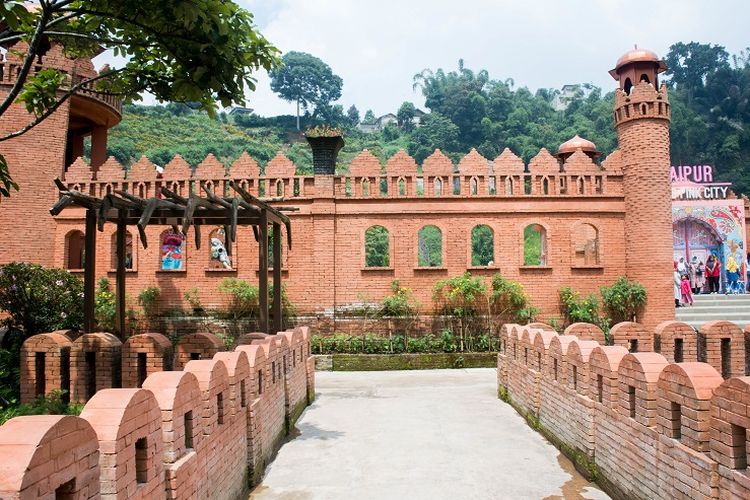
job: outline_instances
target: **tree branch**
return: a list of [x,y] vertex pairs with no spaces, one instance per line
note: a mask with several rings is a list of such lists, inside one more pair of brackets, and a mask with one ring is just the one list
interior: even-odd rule
[[155,44],[139,44],[127,41],[95,37],[85,34],[73,32],[45,31],[43,34],[58,38],[65,37],[79,38],[88,40],[102,44],[135,46],[151,48],[158,46]]
[[2,142],[19,136],[24,134],[36,126],[51,115],[66,101],[81,88],[88,84],[111,76],[124,70],[124,68],[110,71],[92,78],[86,79],[70,87],[56,103],[44,113],[22,128],[16,131],[0,137],[0,142]]
[[15,82],[13,86],[8,94],[0,105],[0,117],[6,111],[15,100],[21,91],[30,71],[42,37],[42,33],[49,17],[49,12],[43,7],[38,23],[36,27],[23,63]]

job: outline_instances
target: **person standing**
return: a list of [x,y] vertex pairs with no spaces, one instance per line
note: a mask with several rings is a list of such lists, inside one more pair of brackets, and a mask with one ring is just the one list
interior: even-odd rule
[[681,307],[681,276],[678,270],[678,264],[676,260],[674,263],[673,282],[674,280],[674,289],[675,307]]
[[697,256],[693,256],[688,265],[688,276],[690,284],[691,292],[693,293],[697,293],[696,286],[696,277],[698,264],[698,260]]
[[719,281],[721,274],[721,265],[720,263],[714,254],[711,254],[708,259],[706,265],[706,276],[708,280],[709,286],[709,293],[719,293]]
[[682,275],[687,274],[687,265],[685,261],[684,257],[680,257],[677,267],[678,272]]
[[705,277],[705,266],[702,260],[700,260],[696,268],[695,289],[695,293],[700,295],[703,291],[706,282]]
[[730,255],[727,260],[726,272],[727,276],[727,286],[725,292],[727,294],[732,293],[734,294],[739,293],[738,287],[739,271],[739,267],[736,262],[733,255]]
[[683,305],[688,305],[693,306],[693,300],[692,295],[691,286],[688,275],[683,275],[681,282],[681,298]]

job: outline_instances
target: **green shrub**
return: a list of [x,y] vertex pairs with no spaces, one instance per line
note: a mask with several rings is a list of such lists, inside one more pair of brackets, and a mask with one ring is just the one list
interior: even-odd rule
[[194,312],[202,312],[203,310],[202,303],[200,297],[200,288],[194,287],[187,290],[184,294],[184,298],[186,302],[190,305]]
[[440,339],[441,346],[441,350],[446,353],[451,353],[457,351],[457,344],[456,339],[451,329],[446,329],[442,331]]
[[110,283],[108,279],[103,277],[98,282],[98,287],[95,296],[95,319],[100,329],[110,332],[114,332],[115,328],[116,306],[115,294],[110,289]]
[[14,262],[0,267],[0,311],[8,312],[8,317],[0,322],[0,326],[4,326],[22,331],[25,337],[61,329],[80,329],[83,323],[83,283],[79,278],[63,269],[47,268],[34,264]]
[[0,409],[16,405],[20,396],[20,348],[21,342],[20,335],[14,335],[10,332],[5,335],[13,335],[12,339],[4,339],[4,343],[9,348],[0,348]]
[[158,303],[160,296],[160,291],[159,287],[154,286],[143,289],[138,296],[138,301],[142,308],[147,318],[151,319],[157,316],[158,310]]
[[592,293],[584,297],[578,292],[569,287],[564,287],[559,290],[559,294],[561,302],[561,310],[567,324],[582,322],[596,324],[600,324],[602,320],[599,313],[599,304],[596,295]]
[[220,283],[218,288],[220,292],[227,294],[229,296],[228,313],[235,319],[257,317],[259,306],[259,291],[257,287],[244,280],[233,278],[224,278]]
[[625,277],[620,277],[611,287],[601,287],[601,293],[603,300],[603,306],[613,325],[623,321],[636,321],[638,316],[642,311],[647,301],[647,293],[644,287],[640,283],[626,279]]
[[522,324],[527,324],[536,321],[536,320],[541,310],[537,307],[529,305],[517,311],[516,318],[517,316],[517,323]]
[[[407,337],[403,335],[397,335],[390,337],[376,335],[369,333],[363,336],[354,336],[346,334],[337,334],[326,336],[314,335],[311,340],[313,352],[317,354],[366,354],[435,353],[453,353],[459,350],[458,340],[450,329],[446,329],[438,336],[430,334],[420,337]],[[496,350],[498,346],[493,337],[486,335],[477,336],[471,352],[484,352]]]
[[538,309],[528,306],[528,297],[521,284],[503,277],[500,273],[496,273],[492,278],[489,296],[491,312],[501,323],[526,323],[529,317],[535,317],[538,313]]
[[380,314],[387,317],[411,317],[416,315],[419,307],[419,305],[410,289],[403,288],[398,280],[394,280],[391,284],[392,294],[383,298]]
[[83,409],[84,403],[66,403],[63,397],[64,391],[57,390],[51,392],[45,396],[40,396],[32,403],[12,406],[0,411],[0,426],[8,420],[17,416],[32,415],[79,415]]
[[476,315],[484,311],[487,304],[487,287],[482,277],[472,277],[468,271],[460,276],[441,280],[433,286],[433,301],[435,305],[437,314],[465,317]]

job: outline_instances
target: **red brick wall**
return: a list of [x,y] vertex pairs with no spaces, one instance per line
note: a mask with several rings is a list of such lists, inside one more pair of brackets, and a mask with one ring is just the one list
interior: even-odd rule
[[[234,352],[219,352],[211,359],[188,361],[184,371],[153,372],[147,377],[141,389],[103,389],[88,401],[80,417],[56,416],[16,417],[0,427],[0,451],[4,459],[0,472],[0,497],[5,498],[33,498],[54,496],[55,489],[72,480],[69,492],[83,498],[173,498],[239,498],[247,495],[248,484],[257,482],[300,412],[292,413],[285,423],[285,409],[300,401],[305,404],[305,394],[313,384],[314,375],[307,328],[301,328],[282,336],[269,336],[253,345],[240,346]],[[31,352],[53,338],[49,333],[28,339],[24,350]],[[290,360],[291,345],[306,358],[284,372],[283,356]],[[114,347],[98,334],[89,334],[82,346]],[[262,372],[262,392],[258,391],[257,371]],[[80,370],[73,375],[73,386],[79,385]],[[110,357],[99,361],[111,368]]]
[[[502,329],[504,349],[498,355],[499,392],[507,397],[521,413],[535,416],[543,430],[557,445],[596,466],[599,483],[615,498],[747,498],[750,494],[744,464],[750,442],[746,431],[750,426],[748,403],[750,399],[750,377],[737,377],[724,380],[712,365],[691,360],[675,365],[656,352],[628,353],[624,346],[595,346],[585,358],[583,346],[589,343],[556,336],[547,344],[541,332],[527,327],[520,328],[542,349],[546,367],[537,383],[542,396],[537,406],[527,405],[526,390],[517,383],[524,378],[523,372],[536,373],[536,366],[527,366],[512,354],[513,337],[518,327]],[[569,384],[572,365],[589,375],[587,387],[574,392]],[[568,378],[555,380],[550,368],[556,358]]]

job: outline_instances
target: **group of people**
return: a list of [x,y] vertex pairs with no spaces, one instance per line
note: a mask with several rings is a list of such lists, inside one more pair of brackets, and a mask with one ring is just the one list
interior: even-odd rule
[[[674,261],[674,279],[675,303],[677,307],[693,305],[693,294],[708,293],[719,293],[722,273],[722,264],[715,254],[710,254],[705,264],[694,255],[688,263],[682,256],[678,261]],[[739,283],[739,275],[740,267],[732,256],[728,256],[726,265],[727,285],[724,293],[744,293],[743,287]]]

